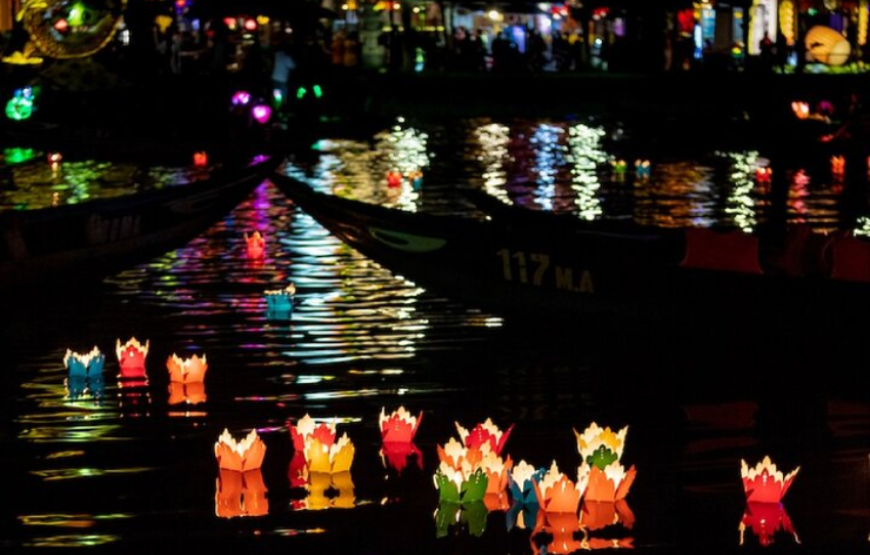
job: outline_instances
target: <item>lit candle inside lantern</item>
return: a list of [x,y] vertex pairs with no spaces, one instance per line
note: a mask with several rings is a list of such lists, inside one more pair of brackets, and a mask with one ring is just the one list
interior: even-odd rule
[[79,377],[84,378],[98,376],[102,375],[105,360],[104,356],[96,346],[89,352],[84,354],[75,353],[68,349],[63,360],[70,377]]
[[624,159],[613,160],[612,163],[613,171],[618,175],[624,175],[627,170],[627,163]]
[[203,382],[208,366],[205,354],[201,359],[197,355],[184,359],[182,359],[173,353],[167,360],[167,367],[171,382],[186,383]]
[[510,491],[512,499],[516,502],[524,505],[529,504],[533,504],[537,505],[538,501],[535,492],[534,483],[541,480],[546,471],[544,468],[537,469],[522,459],[512,470],[509,476]]
[[751,469],[744,460],[741,460],[741,475],[746,496],[748,502],[765,503],[779,503],[787,492],[800,469],[799,467],[787,474],[783,475],[772,462],[769,456],[765,456],[763,460]]
[[57,152],[50,152],[47,157],[48,162],[52,169],[56,171],[61,163],[63,159],[62,153]]
[[229,433],[226,428],[215,444],[215,454],[220,468],[242,472],[260,469],[267,448],[254,429],[243,439],[237,442]]
[[119,338],[116,343],[116,354],[119,362],[120,370],[120,376],[123,378],[142,378],[146,377],[145,362],[149,349],[150,341],[146,340],[144,346],[133,336],[126,344],[122,345]]
[[262,259],[265,255],[265,238],[261,235],[259,231],[254,231],[250,236],[245,232],[244,237],[246,242],[247,254],[248,258],[255,259]]
[[619,462],[610,463],[602,470],[595,466],[589,466],[585,461],[578,470],[578,484],[586,483],[584,498],[589,501],[613,503],[626,497],[636,477],[636,471],[633,465],[627,472]]

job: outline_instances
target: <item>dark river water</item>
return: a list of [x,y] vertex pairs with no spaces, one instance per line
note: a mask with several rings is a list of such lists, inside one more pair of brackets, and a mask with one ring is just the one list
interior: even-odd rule
[[[0,465],[8,481],[0,506],[0,550],[12,552],[28,548],[91,547],[150,553],[162,550],[330,553],[555,553],[619,547],[665,552],[734,552],[764,547],[824,553],[866,551],[870,532],[870,426],[866,342],[743,333],[686,336],[665,326],[643,332],[585,326],[582,332],[543,322],[517,324],[425,290],[352,251],[264,181],[242,205],[189,244],[107,279],[97,290],[26,291],[33,303],[3,316],[7,361],[1,380]],[[456,189],[477,188],[528,208],[576,214],[581,219],[618,219],[668,227],[721,225],[751,231],[776,216],[818,228],[864,230],[863,206],[844,208],[845,187],[826,157],[787,162],[787,193],[777,200],[757,170],[777,162],[756,151],[733,151],[705,144],[690,152],[670,152],[666,145],[632,139],[631,130],[612,122],[464,120],[434,124],[401,121],[363,138],[323,137],[311,151],[291,157],[280,170],[336,194],[419,212],[479,215]],[[619,462],[638,471],[627,498],[616,505],[586,501],[566,516],[510,508],[510,495],[461,504],[441,503],[432,479],[439,465],[437,447],[489,418],[503,431],[514,426],[501,454],[541,469],[557,466],[573,482],[582,461],[575,435],[594,422],[615,431],[628,426]],[[54,177],[40,164],[13,169],[13,181],[32,195],[2,191],[2,207],[32,207],[115,194],[133,171],[156,187],[192,177],[172,167],[157,171],[66,160]],[[307,414],[344,432],[356,448],[349,474],[302,477],[288,428]],[[753,467],[767,455],[784,473],[801,467],[782,504],[748,505],[741,478],[741,459]],[[244,474],[218,470],[214,444],[225,429],[239,439],[255,428],[267,449],[261,468]],[[423,416],[410,459],[382,448],[378,414],[403,407]],[[96,345],[106,356],[104,379],[77,386],[66,382],[65,351],[86,352]],[[150,344],[144,382],[120,381],[115,345],[134,336]],[[170,385],[165,361],[172,355],[206,355],[209,367],[203,387]],[[264,293],[293,282],[296,288],[294,311],[285,319],[267,313]],[[267,239],[264,259],[248,259],[244,235],[258,229]],[[387,187],[387,172],[422,172],[422,186]],[[635,160],[649,160],[649,176],[635,172]]]

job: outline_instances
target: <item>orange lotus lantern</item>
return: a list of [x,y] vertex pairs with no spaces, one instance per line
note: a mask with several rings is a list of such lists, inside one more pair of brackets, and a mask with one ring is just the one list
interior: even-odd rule
[[215,445],[215,454],[220,468],[242,472],[260,469],[266,450],[266,446],[259,437],[255,428],[245,438],[238,442],[230,435],[226,428]]
[[503,433],[489,418],[483,423],[478,425],[469,432],[457,422],[455,423],[457,430],[464,445],[470,448],[479,448],[484,444],[488,444],[491,449],[496,455],[500,455],[509,437],[514,425],[512,425]]
[[308,413],[294,425],[290,424],[289,429],[294,448],[298,452],[304,453],[306,449],[306,443],[314,439],[318,440],[320,444],[327,447],[331,447],[335,441],[336,437],[336,424],[325,422],[318,424],[312,419]]
[[578,470],[578,484],[586,483],[584,499],[589,501],[614,503],[625,498],[636,477],[636,470],[633,465],[627,472],[619,462],[611,463],[602,470],[595,466],[590,467],[585,461]]
[[145,362],[150,346],[150,341],[146,340],[144,345],[140,344],[133,336],[126,344],[122,345],[119,338],[116,343],[116,354],[119,362],[120,370],[120,377],[125,378],[142,378],[146,377]]
[[538,503],[542,510],[548,513],[569,513],[576,514],[578,509],[582,490],[564,475],[559,470],[555,460],[550,468],[540,481],[534,483],[535,491]]
[[842,156],[835,156],[837,155],[831,157],[831,171],[832,175],[836,178],[842,178],[845,174],[845,158]]
[[[464,467],[469,471],[478,468],[483,458],[484,454],[479,448],[473,447],[465,447],[452,437],[443,447],[438,444],[437,449],[439,459],[450,467],[456,470],[463,470]],[[486,449],[490,450],[487,444]]]
[[334,443],[330,445],[323,444],[317,438],[306,441],[305,456],[309,471],[329,474],[349,471],[352,464],[355,450],[346,433]]
[[265,516],[269,511],[268,501],[266,495],[267,491],[260,469],[243,472],[221,469],[216,485],[215,506],[216,517],[224,518]]
[[196,355],[186,359],[182,359],[173,353],[167,360],[167,368],[169,372],[170,382],[179,383],[194,383],[203,382],[208,366],[205,354],[201,359]]
[[603,470],[607,465],[620,460],[623,452],[628,429],[627,425],[616,434],[609,427],[601,428],[594,422],[581,434],[574,430],[577,441],[577,447],[583,461],[591,466],[595,466]]
[[205,402],[207,398],[204,382],[191,382],[187,383],[177,382],[170,382],[169,387],[169,394],[168,405],[175,405],[185,403],[191,405],[195,405]]
[[480,463],[480,466],[486,474],[488,480],[486,494],[500,494],[504,492],[508,485],[509,473],[514,463],[509,455],[504,460],[493,452],[491,451],[484,455]]
[[745,532],[747,528],[757,537],[760,545],[766,547],[772,544],[777,533],[782,532],[792,535],[796,543],[801,543],[786,510],[781,503],[757,503],[749,502],[747,506],[738,529],[740,533],[740,546],[744,545],[745,537]]
[[745,461],[741,459],[741,474],[748,503],[779,503],[787,492],[799,471],[800,467],[785,475],[773,464],[769,456],[765,456],[762,462],[754,468],[750,468]]
[[247,247],[247,257],[253,259],[262,259],[265,255],[265,238],[261,235],[259,231],[255,231],[249,236],[246,232],[244,235]]
[[422,420],[423,415],[422,410],[417,418],[412,415],[402,406],[387,417],[383,407],[379,418],[379,422],[381,430],[383,443],[408,443],[412,442]]
[[193,156],[193,166],[200,168],[208,166],[208,156],[206,151],[196,151]]
[[800,120],[805,120],[809,118],[810,112],[809,103],[800,101],[796,101],[791,103],[791,108],[796,117]]

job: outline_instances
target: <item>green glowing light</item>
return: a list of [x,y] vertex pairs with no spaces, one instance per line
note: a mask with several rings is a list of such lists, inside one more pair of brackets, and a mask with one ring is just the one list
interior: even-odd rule
[[83,25],[84,13],[84,6],[80,3],[76,2],[70,9],[67,21],[72,27],[77,27]]
[[7,102],[5,113],[8,118],[15,121],[22,121],[31,117],[33,112],[33,99],[31,98],[20,96],[15,96]]
[[315,95],[316,98],[321,98],[323,94],[322,91],[321,87],[319,85],[315,84],[313,87],[313,91]]
[[296,96],[298,100],[301,100],[307,93],[307,91],[305,87],[300,87],[297,89]]
[[283,105],[284,101],[282,92],[278,89],[273,89],[273,105],[275,108],[279,108]]
[[28,148],[6,148],[3,152],[3,156],[7,164],[18,164],[26,162],[35,158],[36,156],[34,149]]

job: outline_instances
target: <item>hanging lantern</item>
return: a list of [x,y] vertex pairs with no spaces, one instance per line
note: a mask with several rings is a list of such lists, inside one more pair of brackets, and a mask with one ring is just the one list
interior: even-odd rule
[[267,447],[259,437],[255,428],[245,438],[238,442],[230,435],[226,428],[215,445],[215,454],[220,468],[242,472],[260,469]]
[[583,461],[591,466],[596,466],[603,471],[611,463],[619,461],[622,455],[628,429],[627,425],[616,434],[608,427],[602,429],[594,422],[581,434],[574,430],[577,441],[577,447]]
[[469,448],[474,447],[480,448],[484,443],[488,443],[490,448],[498,455],[500,455],[509,437],[514,425],[512,425],[503,433],[489,418],[483,423],[478,425],[469,432],[457,422],[455,423],[457,430],[464,445]]
[[261,235],[259,231],[255,231],[249,236],[246,232],[244,235],[247,247],[247,256],[251,259],[262,259],[265,255],[265,238]]
[[216,485],[215,504],[215,514],[220,518],[249,517],[263,516],[268,514],[269,510],[268,500],[266,496],[267,491],[260,468],[243,472],[225,469],[221,469]]
[[126,344],[122,345],[119,339],[116,342],[116,354],[119,362],[120,370],[120,377],[125,378],[142,378],[146,377],[145,361],[149,350],[150,343],[147,339],[144,345],[140,344],[133,336]]
[[422,410],[418,417],[412,415],[402,406],[387,417],[383,407],[379,418],[379,422],[381,430],[383,443],[408,443],[412,442],[417,431],[423,416]]
[[75,353],[68,349],[64,357],[63,362],[69,373],[70,377],[88,378],[102,375],[105,360],[104,356],[96,346],[89,352],[84,354]]
[[188,383],[203,382],[208,366],[205,354],[201,359],[196,355],[186,359],[182,359],[173,353],[167,360],[167,368],[169,372],[170,382],[181,383]]
[[535,481],[535,490],[539,505],[546,513],[570,513],[576,515],[579,505],[583,485],[579,488],[563,474],[559,470],[555,461],[540,481]]
[[744,489],[748,502],[769,503],[780,503],[787,492],[800,469],[800,467],[785,475],[777,469],[769,457],[765,456],[762,462],[758,463],[755,468],[750,468],[745,461],[741,459],[741,474],[743,481]]
[[206,151],[199,151],[194,153],[193,158],[193,162],[194,166],[200,168],[208,166],[208,156]]
[[845,64],[849,59],[851,52],[851,47],[847,39],[839,32],[829,27],[821,26],[814,26],[807,33],[805,40],[805,44],[806,48],[813,60],[827,65],[838,66]]

